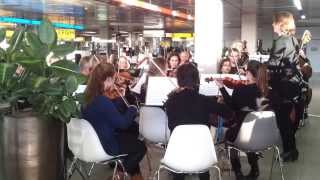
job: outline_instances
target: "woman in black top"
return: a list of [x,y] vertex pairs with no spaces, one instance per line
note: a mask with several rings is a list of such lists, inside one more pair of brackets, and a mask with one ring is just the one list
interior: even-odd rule
[[[170,94],[169,98],[165,104],[166,111],[168,116],[168,120],[169,128],[172,132],[175,127],[179,125],[190,124],[200,124],[209,125],[209,115],[212,113],[216,113],[228,118],[233,114],[225,105],[217,103],[215,100],[200,94],[198,92],[200,81],[199,77],[199,73],[197,69],[192,63],[187,63],[180,66],[177,71],[177,79],[179,88]],[[209,172],[205,172],[207,173],[200,174],[200,180],[210,180]],[[184,175],[182,174],[174,174],[174,180],[184,180]]]
[[283,145],[283,153],[281,154],[283,161],[294,161],[298,159],[298,152],[296,146],[293,123],[291,123],[290,114],[294,105],[299,98],[301,91],[299,84],[301,81],[298,70],[296,67],[297,55],[297,48],[299,48],[298,42],[294,36],[295,26],[293,15],[288,12],[280,12],[275,14],[273,20],[273,29],[277,36],[273,42],[273,46],[271,50],[270,58],[268,64],[271,73],[270,85],[277,96],[271,100],[278,103],[274,107],[281,136]]
[[[232,142],[236,139],[242,123],[245,117],[250,111],[254,111],[259,110],[266,108],[267,104],[257,105],[257,100],[260,98],[267,98],[269,93],[268,92],[268,87],[267,74],[266,67],[257,61],[249,61],[247,66],[246,75],[248,82],[246,85],[241,85],[233,90],[232,96],[229,95],[221,81],[216,81],[216,83],[219,87],[223,97],[225,103],[235,111],[236,115],[234,119],[232,124],[228,130],[226,134],[226,139]],[[246,179],[255,179],[259,176],[258,159],[256,153],[247,153],[248,161],[251,167],[251,171],[246,177]],[[231,163],[236,176],[237,180],[244,179],[244,177],[241,171],[241,166],[237,150],[231,149]]]

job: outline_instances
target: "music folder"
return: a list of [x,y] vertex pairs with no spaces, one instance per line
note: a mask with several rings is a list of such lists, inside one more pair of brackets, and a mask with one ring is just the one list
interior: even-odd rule
[[166,101],[168,98],[168,94],[178,87],[176,78],[162,77],[149,77],[148,79],[147,88],[146,99],[145,104],[148,106],[163,106],[163,105]]

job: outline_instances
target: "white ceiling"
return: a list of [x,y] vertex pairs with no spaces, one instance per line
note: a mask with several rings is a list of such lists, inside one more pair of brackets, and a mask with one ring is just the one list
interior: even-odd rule
[[[51,9],[48,13],[49,8],[44,8],[42,14],[45,13],[60,14],[58,13],[64,10],[63,6],[72,5],[83,7],[85,17],[75,17],[77,21],[85,24],[87,29],[92,30],[104,29],[109,27],[115,31],[119,30],[138,31],[142,30],[144,26],[153,27],[157,29],[164,28],[169,31],[193,31],[193,22],[176,19],[153,12],[129,6],[123,6],[112,2],[112,0],[48,0],[30,0],[29,5],[24,5],[18,4],[10,6],[0,3],[0,10],[7,10],[12,11],[13,16],[17,16],[31,18],[42,18],[41,12],[35,12],[34,9],[37,3],[42,3],[44,7],[49,4]],[[285,10],[294,13],[297,19],[297,26],[320,26],[320,0],[302,0],[302,5],[304,9],[307,19],[303,21],[299,20],[299,13],[293,5],[293,0],[247,0],[250,1],[256,1],[258,6],[257,12],[259,25],[267,24],[271,23],[273,13],[277,11],[281,11]],[[242,0],[223,0],[224,4],[224,21],[226,27],[240,27],[241,23],[241,13],[248,10],[244,7],[242,7]],[[145,2],[149,2],[164,7],[170,8],[194,15],[194,2],[197,0],[145,0]],[[20,0],[16,0],[17,2],[22,1]],[[26,0],[22,2],[27,2]]]

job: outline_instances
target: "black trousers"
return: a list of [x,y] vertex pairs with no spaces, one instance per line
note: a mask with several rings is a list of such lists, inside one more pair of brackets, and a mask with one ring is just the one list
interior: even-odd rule
[[119,143],[120,154],[129,154],[124,159],[123,163],[126,171],[131,175],[139,174],[140,173],[140,169],[139,164],[140,162],[143,158],[146,152],[146,147],[143,141],[138,140],[136,136],[130,133],[122,132],[117,136],[117,139]]
[[[200,180],[209,180],[210,178],[210,176],[209,172],[207,172],[199,174],[199,176]],[[173,180],[184,180],[185,174],[176,174],[175,172],[173,176]]]
[[[233,149],[231,149],[230,152],[230,159],[232,167],[235,173],[240,173],[241,171],[241,165],[239,156],[239,152],[237,150]],[[250,163],[251,169],[257,170],[258,168],[258,157],[256,153],[246,153],[247,155],[249,165]]]
[[291,112],[293,107],[293,103],[287,102],[289,103],[281,103],[279,109],[275,110],[276,117],[277,121],[278,129],[279,127],[281,137],[282,139],[283,147],[283,151],[285,152],[289,152],[296,149],[295,132],[293,123],[291,122],[290,115]]
[[290,114],[294,105],[292,100],[301,95],[301,90],[298,84],[287,81],[271,81],[272,90],[271,97],[271,98],[276,116],[277,124],[280,131],[280,133],[283,145],[283,151],[285,152],[289,152],[296,149],[295,134],[295,130],[294,125],[291,120],[290,118]]

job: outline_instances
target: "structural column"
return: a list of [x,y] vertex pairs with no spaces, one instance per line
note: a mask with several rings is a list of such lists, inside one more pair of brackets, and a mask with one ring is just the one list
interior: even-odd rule
[[253,0],[242,0],[242,4],[241,21],[241,39],[247,41],[247,49],[250,55],[251,54],[255,54],[257,46],[256,47],[257,37],[257,1]]
[[215,73],[217,68],[217,64],[221,56],[223,45],[223,4],[221,0],[196,0],[195,3],[195,60],[198,64],[199,69],[201,73]]

